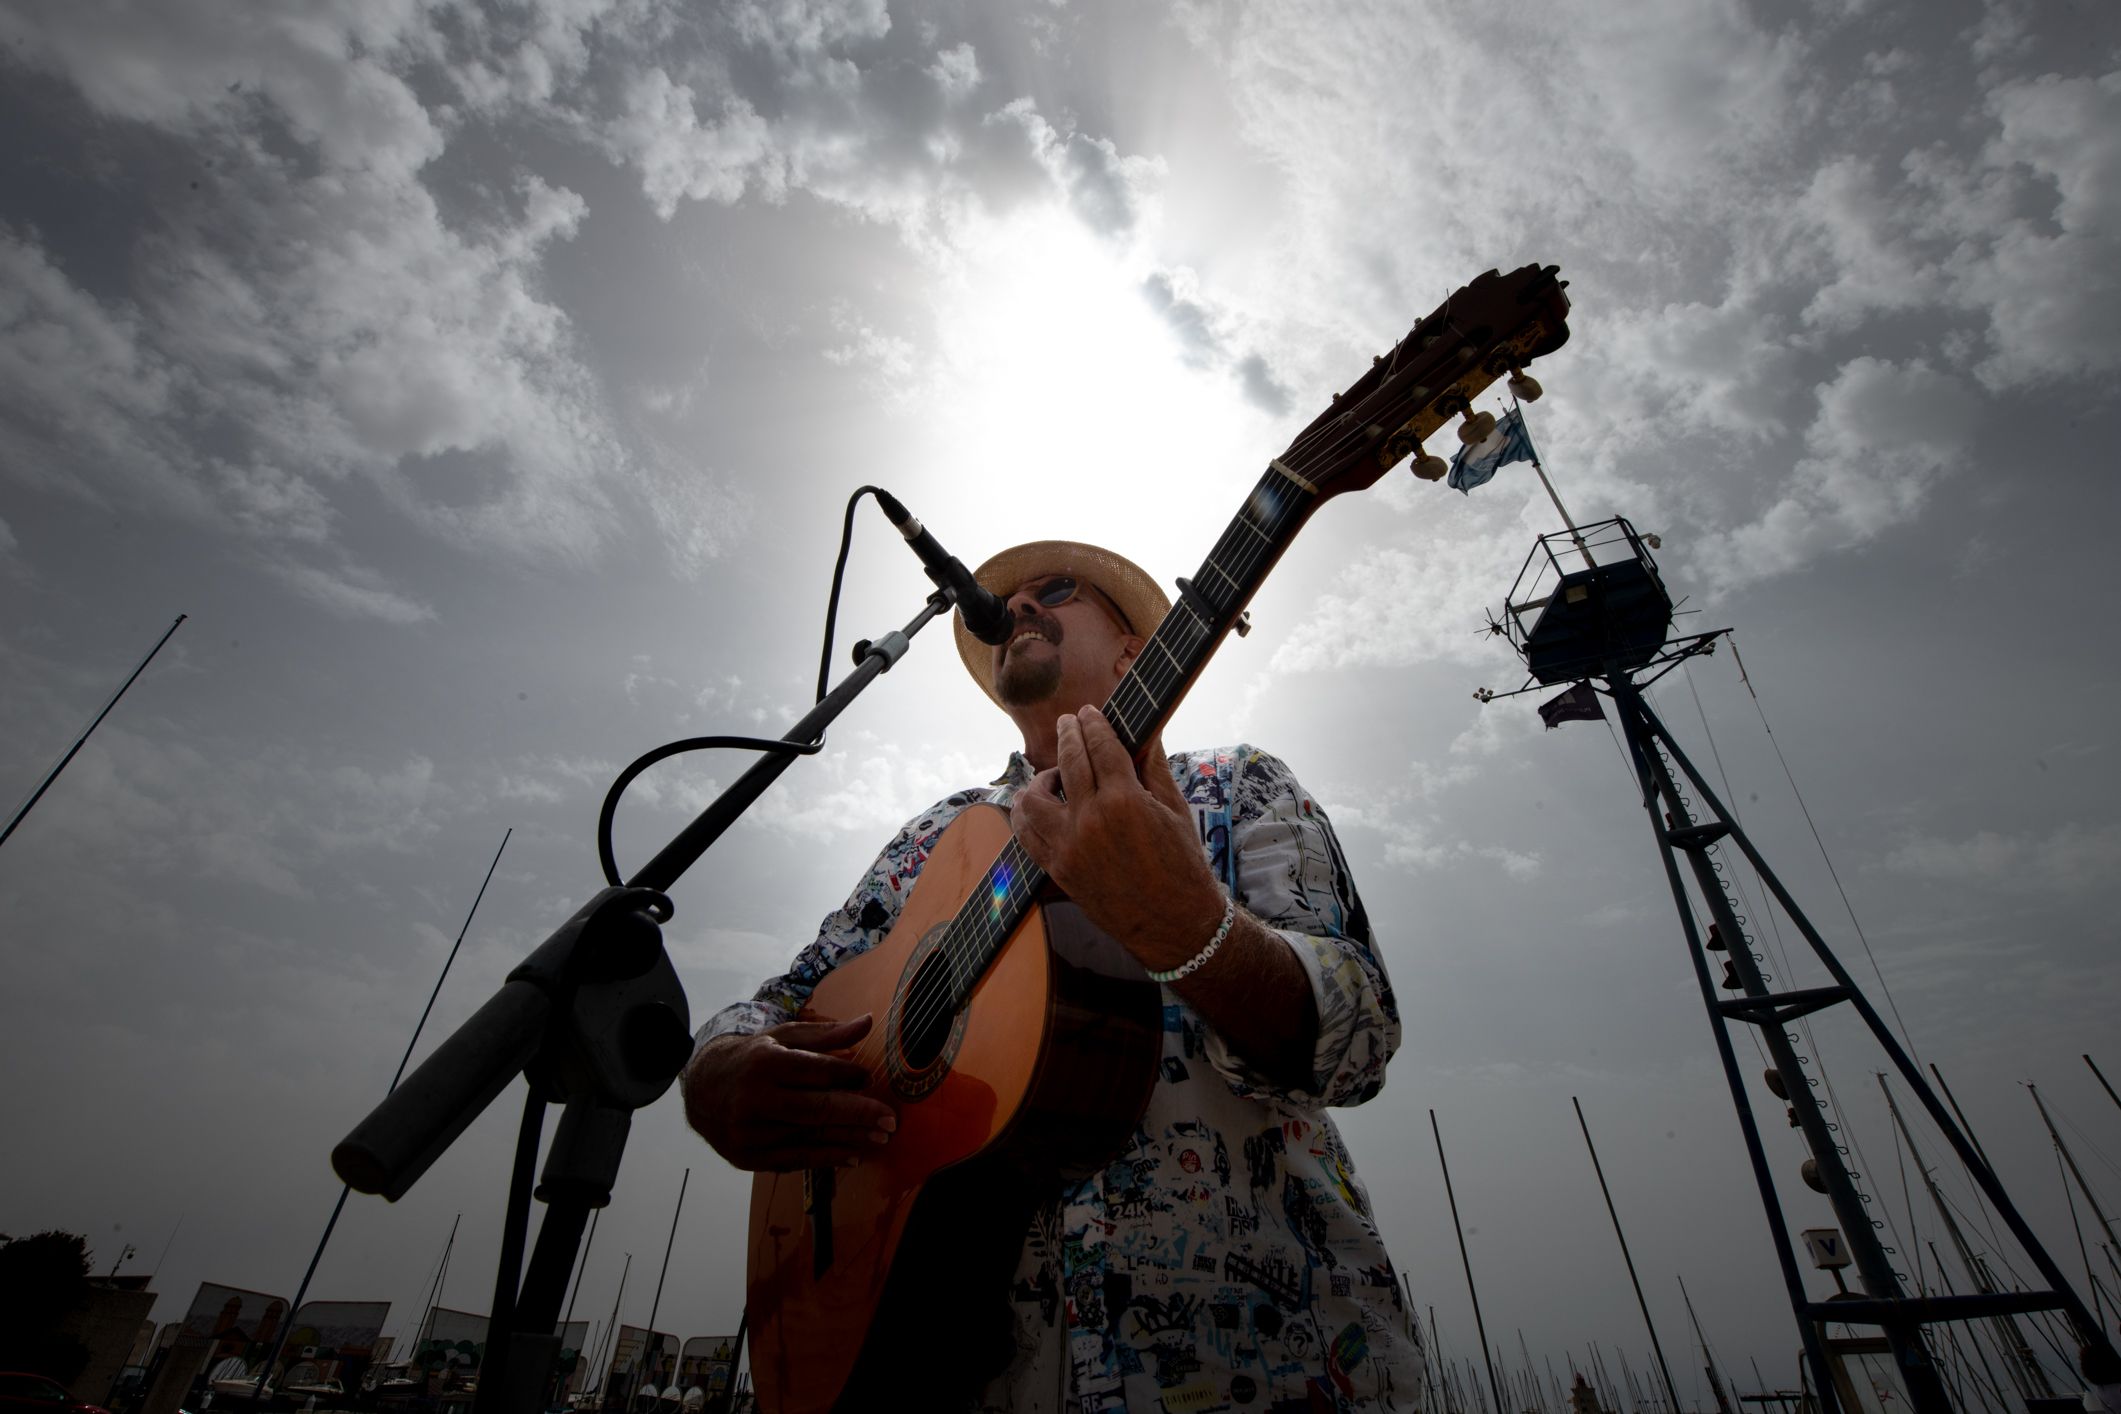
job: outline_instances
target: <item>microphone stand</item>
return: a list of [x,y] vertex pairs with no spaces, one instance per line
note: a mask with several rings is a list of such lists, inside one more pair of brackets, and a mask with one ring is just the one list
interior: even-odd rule
[[[662,1096],[692,1055],[687,998],[664,949],[660,927],[673,913],[666,891],[703,854],[866,687],[907,653],[911,637],[956,603],[952,590],[938,589],[905,628],[855,645],[856,668],[780,739],[789,749],[763,756],[627,882],[601,890],[510,973],[503,987],[350,1132],[332,1152],[332,1166],[350,1187],[397,1201],[521,1072],[528,1083],[511,1179],[486,1346],[473,1414],[505,1414],[543,1408],[558,1351],[560,1307],[590,1212],[608,1205],[634,1112]],[[534,1195],[547,1206],[526,1277],[521,1275],[538,1150],[548,1103],[565,1106]]]

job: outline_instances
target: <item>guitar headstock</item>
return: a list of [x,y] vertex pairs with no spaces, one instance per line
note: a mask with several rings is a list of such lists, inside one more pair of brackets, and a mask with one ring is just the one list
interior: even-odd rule
[[1513,374],[1567,342],[1568,301],[1556,266],[1527,265],[1505,275],[1491,269],[1456,291],[1347,389],[1293,441],[1279,461],[1327,497],[1369,487],[1400,461],[1421,451],[1423,442],[1452,418],[1468,411],[1472,399],[1498,379]]

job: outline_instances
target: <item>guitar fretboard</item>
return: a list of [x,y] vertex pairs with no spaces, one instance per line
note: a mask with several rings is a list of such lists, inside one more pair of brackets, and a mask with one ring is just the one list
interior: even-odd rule
[[[1276,463],[1261,478],[1192,578],[1179,580],[1180,593],[1102,709],[1131,756],[1157,734],[1317,502],[1317,493]],[[1047,875],[1012,838],[954,919],[940,947],[950,956],[951,1005],[960,1007],[1046,885]]]

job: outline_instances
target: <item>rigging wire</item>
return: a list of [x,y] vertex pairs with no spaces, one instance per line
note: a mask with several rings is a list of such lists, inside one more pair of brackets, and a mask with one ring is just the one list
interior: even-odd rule
[[2055,1152],[2058,1171],[2074,1233],[2088,1280],[2092,1287],[2095,1320],[2102,1328],[2105,1322],[2101,1292],[2089,1255],[2070,1185],[2069,1176],[2064,1168],[2061,1148],[2057,1145]]
[[2050,1108],[2062,1124],[2070,1129],[2084,1147],[2088,1148],[2096,1158],[2118,1177],[2121,1177],[2121,1167],[2097,1143],[2094,1139],[2078,1126],[2051,1100]]
[[1765,716],[1764,708],[1739,659],[1734,630],[1731,636],[1732,652],[1741,680],[1753,702],[1767,736],[1833,881],[1861,945],[1911,1057],[1920,1065],[1920,1054],[1902,1017],[1828,850],[1803,798],[1792,771]]
[[[1820,1081],[1826,1090],[1829,1112],[1826,1117],[1830,1130],[1846,1138],[1847,1144],[1837,1144],[1844,1154],[1853,1153],[1856,1162],[1867,1171],[1868,1162],[1862,1151],[1847,1110],[1840,1104],[1814,1030],[1808,1018],[1801,1018],[1796,1022],[1804,1046],[1811,1051],[1811,1062],[1817,1067]],[[1711,729],[1689,666],[1682,675],[1692,695],[1712,757],[1715,763],[1733,821],[1741,821],[1736,798]],[[1776,957],[1790,983],[1794,984],[1795,978],[1783,936],[1771,903],[1764,901],[1762,909],[1770,923]],[[1903,1239],[1895,1222],[1889,1204],[1879,1202],[1875,1207],[1885,1216],[1882,1225],[1876,1217],[1872,1219],[1874,1226],[1883,1226],[1893,1239],[1895,1247],[1886,1249],[1890,1253],[1904,1257],[1909,1249],[1907,1240]],[[1751,910],[1751,902],[1736,871],[1732,870],[1725,877],[1741,901]],[[1760,713],[1763,727],[1767,727],[1766,719],[1741,663],[1737,663],[1740,678]],[[1905,1192],[1904,1166],[1902,1178],[1904,1192],[1903,1202],[1911,1232],[1915,1232],[1915,1212]],[[1774,749],[1795,794],[1797,789],[1794,777],[1777,743]],[[1872,1195],[1859,1186],[1858,1193],[1866,1205],[1874,1203]],[[1844,890],[1841,895],[1845,906],[1849,910],[1852,923],[1856,922],[1853,909]],[[1881,989],[1886,987],[1874,956],[1871,960],[1874,972],[1878,976]],[[1812,833],[1824,856],[1827,850],[1814,825]],[[1907,1039],[1906,1027],[1894,1006],[1895,1021],[1900,1023],[1903,1039]],[[1799,792],[1798,801],[1809,825],[1812,820]],[[1733,945],[1749,945],[1753,940],[1749,935]],[[1921,1267],[1919,1249],[1914,1256],[1918,1274]],[[1852,1181],[1861,1180],[1861,1171],[1850,1174]],[[1793,1078],[1785,1077],[1785,1089],[1791,1088]],[[1807,1077],[1795,1077],[1804,1080],[1807,1087],[1813,1082]],[[1866,955],[1870,956],[1869,944],[1864,940]],[[1733,641],[1733,659],[1737,660],[1736,645]],[[1914,1054],[1913,1042],[1908,1040],[1909,1051]],[[1830,857],[1827,862],[1831,874],[1833,867]],[[1886,990],[1887,1001],[1891,1004],[1890,991]],[[1771,745],[1773,741],[1772,730],[1768,729]],[[1858,935],[1862,936],[1860,922],[1857,926]],[[1794,1042],[1800,1038],[1793,1034],[1790,1039]],[[1906,1273],[1900,1271],[1899,1276],[1905,1279]],[[1840,881],[1836,875],[1837,890]],[[1806,1058],[1800,1054],[1800,1063]],[[1762,896],[1766,899],[1764,885]]]

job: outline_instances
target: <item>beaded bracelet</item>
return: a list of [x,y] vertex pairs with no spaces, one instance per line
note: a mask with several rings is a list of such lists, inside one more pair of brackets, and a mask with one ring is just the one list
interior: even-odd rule
[[1168,983],[1183,979],[1201,968],[1213,957],[1227,937],[1234,923],[1236,912],[1236,901],[1231,897],[1226,902],[1226,906],[1218,926],[1210,939],[1200,952],[1177,968],[1166,971],[1151,971],[1147,973],[1151,980],[1160,983]]

